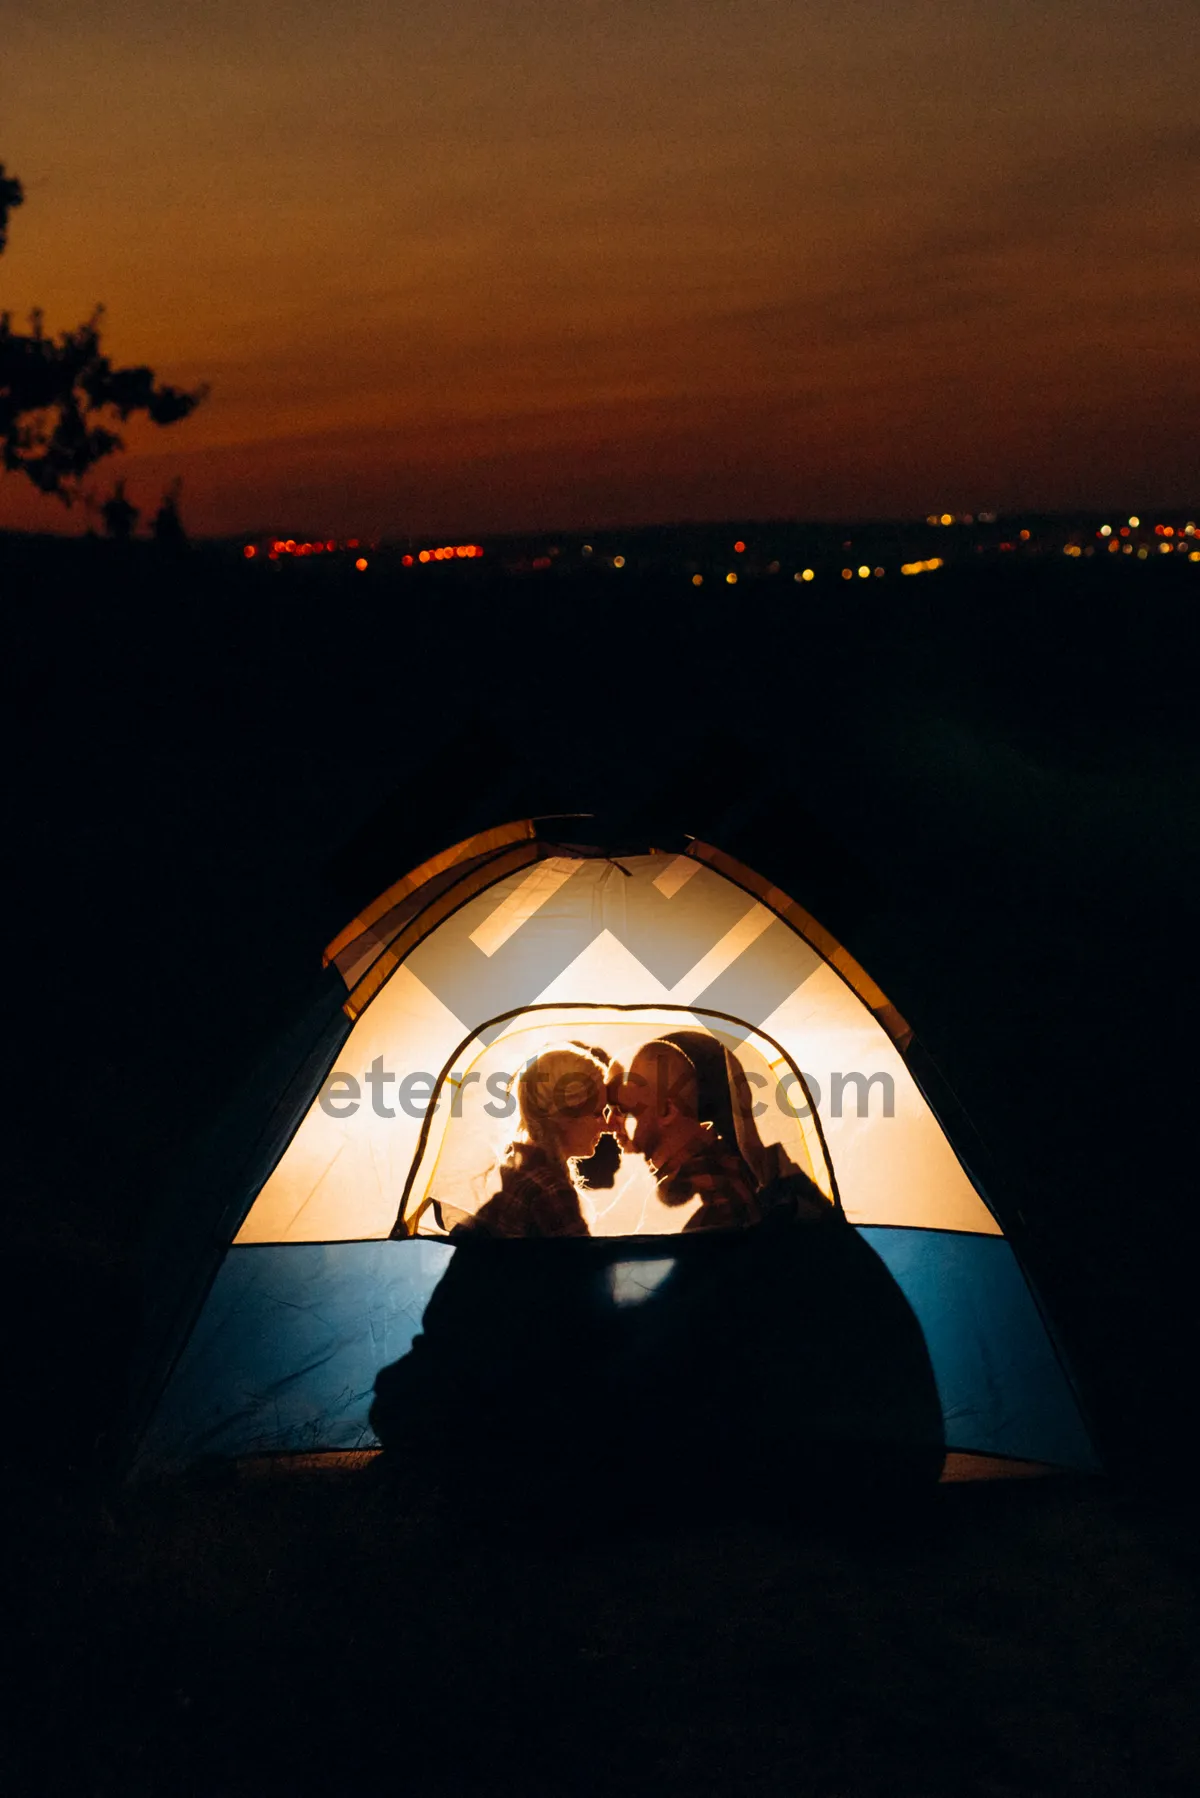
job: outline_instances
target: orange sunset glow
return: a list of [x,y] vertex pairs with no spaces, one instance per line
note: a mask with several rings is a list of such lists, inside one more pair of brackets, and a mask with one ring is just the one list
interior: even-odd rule
[[[131,420],[126,451],[92,472],[98,492],[122,475],[143,507],[181,475],[183,516],[194,533],[331,537],[408,530],[458,544],[487,531],[689,518],[925,515],[933,495],[953,506],[1104,506],[1126,495],[1148,510],[1194,492],[1199,382],[1194,295],[1200,287],[1200,58],[1193,5],[1153,0],[1142,6],[879,4],[584,4],[556,11],[525,4],[281,6],[258,0],[129,0],[56,15],[26,10],[6,23],[2,159],[26,188],[0,268],[1,304],[20,320],[37,304],[57,332],[104,304],[107,353],[212,393],[192,417],[161,431]],[[86,520],[11,474],[0,479],[0,528],[81,531]]]

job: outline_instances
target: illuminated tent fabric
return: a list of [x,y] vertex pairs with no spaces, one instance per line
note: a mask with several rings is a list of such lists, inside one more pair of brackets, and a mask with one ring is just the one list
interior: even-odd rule
[[[712,845],[688,838],[681,849],[614,853],[563,839],[587,826],[524,819],[474,835],[421,864],[352,920],[325,952],[331,986],[249,1099],[240,1160],[216,1243],[197,1244],[197,1273],[165,1330],[139,1462],[149,1467],[218,1454],[372,1447],[371,1396],[379,1370],[403,1357],[420,1330],[423,1311],[456,1249],[438,1231],[440,1208],[471,1212],[481,1202],[513,1124],[503,1105],[515,1068],[550,1043],[588,1042],[628,1063],[638,1044],[681,1028],[705,1030],[734,1053],[759,1097],[761,1141],[811,1178],[883,1262],[919,1320],[936,1379],[948,1449],[1080,1468],[1096,1464],[1068,1375],[1010,1245],[913,1074],[913,1032],[868,975],[793,899]],[[646,1244],[687,1223],[658,1203],[645,1164],[627,1157],[615,1192],[589,1195],[594,1234],[639,1237],[638,1253],[610,1261],[616,1297],[623,1279],[636,1286]]]

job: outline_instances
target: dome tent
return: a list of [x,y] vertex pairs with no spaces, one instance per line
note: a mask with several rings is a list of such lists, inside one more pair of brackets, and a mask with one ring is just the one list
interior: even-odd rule
[[[760,1139],[814,1182],[900,1292],[918,1323],[940,1406],[940,1442],[954,1452],[1089,1469],[1096,1460],[1068,1374],[1004,1230],[982,1193],[962,1122],[938,1093],[909,1026],[856,961],[780,885],[707,839],[643,831],[579,815],[495,823],[433,853],[360,912],[327,948],[325,979],[313,1007],[246,1095],[179,1207],[186,1215],[163,1274],[143,1397],[137,1466],[147,1469],[218,1456],[373,1447],[372,1398],[382,1370],[404,1362],[454,1258],[463,1254],[439,1229],[440,1214],[475,1209],[511,1125],[505,1097],[515,1069],[549,1043],[586,1040],[627,1063],[639,1044],[684,1028],[708,1033],[737,1058],[756,1094]],[[614,1309],[636,1311],[682,1252],[684,1218],[658,1207],[643,1165],[595,1198],[591,1256]],[[834,1420],[845,1433],[876,1428],[890,1405],[882,1368],[874,1418]],[[841,1317],[842,1336],[870,1338],[870,1317]],[[577,1249],[566,1243],[503,1245],[516,1255]],[[882,1421],[903,1434],[903,1405]],[[781,861],[764,840],[763,866]]]

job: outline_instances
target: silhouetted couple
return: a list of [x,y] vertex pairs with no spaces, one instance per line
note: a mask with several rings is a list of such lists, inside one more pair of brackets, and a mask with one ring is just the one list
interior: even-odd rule
[[[500,1188],[471,1219],[460,1222],[452,1233],[541,1238],[589,1235],[578,1184],[580,1166],[594,1154],[602,1134],[611,1133],[622,1150],[643,1155],[654,1173],[661,1202],[673,1209],[697,1202],[684,1231],[751,1225],[762,1216],[756,1194],[761,1181],[740,1151],[734,1131],[726,1051],[714,1040],[694,1031],[698,1046],[709,1042],[721,1065],[715,1092],[705,1092],[699,1066],[704,1053],[663,1037],[637,1051],[627,1074],[601,1052],[579,1046],[549,1050],[528,1063],[519,1076],[516,1092],[521,1128],[500,1166]],[[727,1112],[726,1134],[709,1114]]]
[[[736,1057],[708,1033],[692,1030],[650,1042],[635,1054],[627,1074],[598,1049],[578,1044],[546,1051],[518,1077],[519,1132],[501,1164],[499,1190],[449,1233],[458,1246],[429,1302],[410,1353],[378,1374],[370,1422],[397,1467],[428,1455],[468,1494],[485,1481],[488,1501],[543,1506],[565,1491],[572,1505],[693,1509],[698,1493],[749,1495],[865,1487],[881,1477],[925,1483],[937,1477],[943,1454],[940,1404],[921,1330],[898,1286],[874,1251],[779,1147],[759,1140],[747,1080]],[[667,1255],[654,1237],[590,1238],[578,1183],[604,1134],[648,1160],[664,1205],[694,1207]],[[637,1298],[639,1261],[649,1264]]]

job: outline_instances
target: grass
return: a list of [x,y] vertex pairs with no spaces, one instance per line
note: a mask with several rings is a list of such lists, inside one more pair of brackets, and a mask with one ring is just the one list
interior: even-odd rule
[[29,1733],[6,1788],[96,1794],[229,1794],[391,1788],[413,1795],[609,1793],[644,1787],[664,1796],[782,1792],[819,1795],[1186,1794],[1197,1789],[1195,1616],[1172,1533],[1101,1485],[1064,1479],[938,1487],[922,1510],[903,1519],[768,1518],[753,1498],[742,1514],[608,1531],[563,1514],[552,1529],[418,1481],[401,1491],[357,1467],[283,1465],[149,1486],[73,1518],[40,1514],[23,1618],[14,1617]]

